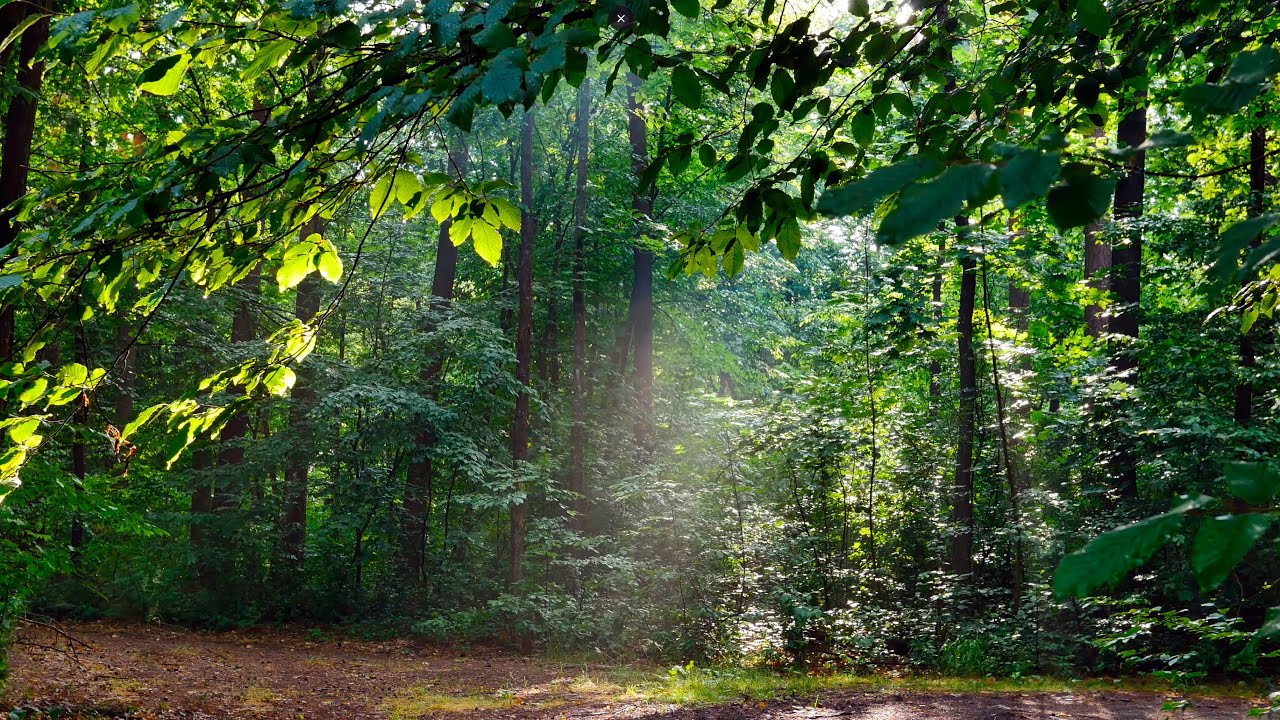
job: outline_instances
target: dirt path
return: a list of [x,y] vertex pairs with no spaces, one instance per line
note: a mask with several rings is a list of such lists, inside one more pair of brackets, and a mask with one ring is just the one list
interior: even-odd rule
[[[1160,710],[1164,697],[1145,693],[1051,694],[831,692],[802,700],[687,707],[649,703],[635,699],[610,680],[609,667],[566,665],[481,648],[471,652],[426,646],[403,640],[380,642],[320,639],[299,631],[249,630],[210,635],[154,626],[93,623],[72,627],[73,635],[88,644],[76,651],[78,663],[46,647],[58,640],[47,631],[29,630],[11,656],[13,675],[4,699],[3,710],[60,707],[62,718],[109,716],[152,720],[230,718],[333,720],[352,718],[518,718],[524,720],[598,720],[666,718],[677,720],[964,720],[1130,720],[1171,717],[1193,720],[1232,720],[1245,717],[1249,704],[1239,699],[1197,699],[1193,708],[1173,714]],[[25,717],[43,717],[31,711]]]

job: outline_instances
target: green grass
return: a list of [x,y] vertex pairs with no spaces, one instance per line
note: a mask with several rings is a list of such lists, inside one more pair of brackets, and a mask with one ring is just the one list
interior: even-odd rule
[[631,700],[682,705],[702,705],[741,701],[760,702],[799,697],[811,697],[826,691],[973,693],[1047,692],[1060,693],[1117,691],[1175,693],[1181,696],[1229,696],[1255,698],[1260,694],[1259,688],[1243,683],[1204,684],[1193,688],[1176,688],[1170,683],[1153,678],[1097,679],[1076,680],[1045,677],[1007,678],[972,677],[860,675],[842,673],[820,674],[783,673],[764,669],[713,669],[682,670],[660,678],[651,673],[640,675],[635,671],[619,671],[613,675],[613,683],[625,688],[623,696]]

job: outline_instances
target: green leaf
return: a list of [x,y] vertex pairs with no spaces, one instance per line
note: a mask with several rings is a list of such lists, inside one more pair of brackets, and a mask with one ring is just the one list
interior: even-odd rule
[[276,274],[278,285],[281,292],[294,288],[308,275],[312,268],[311,253],[307,252],[295,252],[287,253],[281,265]]
[[870,145],[874,137],[876,126],[876,118],[873,112],[866,108],[856,113],[851,123],[850,131],[853,138],[856,142],[864,147]]
[[1053,587],[1055,598],[1086,597],[1097,588],[1113,585],[1129,572],[1147,561],[1182,524],[1183,515],[1179,513],[1165,513],[1106,532],[1093,539],[1082,549],[1066,556],[1061,560],[1054,574]]
[[1247,105],[1261,93],[1263,86],[1259,84],[1243,84],[1231,82],[1222,84],[1204,83],[1187,87],[1181,92],[1181,100],[1194,117],[1198,118],[1207,115],[1224,115],[1233,113]]
[[482,220],[475,220],[471,228],[471,235],[476,252],[483,259],[491,265],[496,267],[500,261],[503,242],[500,232],[495,228]]
[[19,401],[24,405],[29,405],[34,403],[42,398],[49,384],[47,379],[43,377],[37,377],[34,381],[21,392],[18,397]]
[[274,395],[281,396],[285,395],[294,385],[296,381],[296,373],[290,368],[286,366],[278,366],[263,376],[263,382],[268,392]]
[[877,242],[888,245],[895,245],[935,230],[939,222],[957,216],[966,203],[989,195],[990,182],[995,170],[993,166],[981,163],[950,166],[936,177],[928,182],[912,185],[902,191],[893,209],[883,218],[877,231]]
[[1207,592],[1217,588],[1267,530],[1273,521],[1273,516],[1257,513],[1208,518],[1201,526],[1194,539],[1191,557],[1191,565],[1201,592]]
[[849,5],[849,13],[855,17],[869,17],[870,13],[869,0],[850,0]]
[[41,419],[37,416],[29,416],[14,419],[8,429],[8,434],[11,440],[16,444],[23,445],[32,437],[39,426]]
[[59,384],[70,386],[81,385],[88,379],[88,369],[83,365],[79,363],[71,363],[60,368],[58,375],[58,380]]
[[670,4],[676,11],[687,18],[696,19],[699,14],[699,4],[697,0],[671,0]]
[[1224,479],[1227,489],[1236,497],[1251,505],[1263,505],[1272,501],[1280,490],[1280,473],[1275,466],[1265,462],[1229,462],[1224,467]]
[[328,239],[314,233],[309,239],[321,246],[321,251],[317,260],[317,267],[320,274],[323,278],[332,283],[336,283],[340,281],[343,271],[343,262],[335,246]]
[[1063,230],[1087,225],[1102,217],[1110,206],[1114,192],[1115,181],[1096,176],[1089,167],[1079,164],[1072,164],[1062,168],[1063,181],[1049,190],[1047,197],[1047,209],[1051,219],[1058,228]]
[[1264,82],[1280,71],[1280,54],[1272,47],[1266,46],[1257,50],[1242,52],[1235,58],[1230,67],[1226,77],[1228,81],[1245,84],[1255,84]]
[[497,211],[501,224],[513,231],[519,232],[521,228],[521,215],[519,209],[512,203],[500,198],[494,198],[488,202],[494,206]]
[[785,68],[779,67],[775,69],[770,88],[771,95],[775,103],[784,110],[790,110],[795,101],[795,82],[790,73]]
[[481,87],[484,98],[495,105],[516,101],[521,95],[521,86],[522,72],[505,52],[493,60],[481,83]]
[[1041,152],[1037,150],[1018,151],[999,173],[1000,190],[1006,209],[1012,210],[1031,200],[1044,196],[1059,175],[1060,167],[1060,152]]
[[285,38],[268,43],[259,50],[252,61],[241,74],[241,79],[245,81],[253,80],[268,71],[278,67],[287,55],[297,45],[293,40]]
[[139,89],[157,96],[168,96],[176,93],[184,73],[190,62],[190,56],[184,53],[170,56],[163,58],[152,65],[143,72],[138,79]]
[[382,215],[389,206],[392,195],[392,185],[395,174],[384,174],[377,182],[370,194],[369,202],[372,219],[376,219]]
[[885,197],[900,190],[918,179],[932,175],[938,171],[939,165],[936,161],[928,158],[913,156],[895,164],[874,170],[858,181],[826,190],[817,203],[817,211],[830,217],[841,217],[869,212]]
[[1270,639],[1280,635],[1280,607],[1273,607],[1266,610],[1265,620],[1263,626],[1258,630],[1257,636],[1263,639]]
[[1111,18],[1102,0],[1078,0],[1077,9],[1077,18],[1085,29],[1101,38],[1106,38],[1110,27]]
[[776,240],[777,246],[780,253],[785,259],[792,261],[797,257],[801,246],[801,232],[797,219],[793,217],[787,217],[781,223]]
[[[698,150],[698,157],[699,161],[704,167],[709,169],[715,166],[717,162],[717,154],[715,148],[709,144],[702,144]],[[1,276],[0,280],[4,280]]]
[[416,175],[406,170],[398,169],[395,173],[392,182],[392,187],[396,200],[403,205],[408,205],[416,195],[422,191],[422,184]]
[[685,65],[679,65],[672,69],[671,78],[673,94],[677,100],[688,108],[695,110],[699,108],[702,102],[702,85],[695,71]]

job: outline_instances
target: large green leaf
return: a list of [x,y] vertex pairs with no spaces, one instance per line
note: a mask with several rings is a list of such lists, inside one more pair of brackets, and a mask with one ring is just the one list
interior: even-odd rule
[[1270,463],[1260,462],[1230,462],[1224,466],[1224,479],[1228,490],[1236,497],[1252,505],[1263,505],[1272,501],[1280,491],[1280,471]]
[[496,267],[500,261],[503,241],[500,232],[485,221],[477,219],[473,223],[471,229],[471,235],[476,252],[483,260]]
[[1061,560],[1054,575],[1053,586],[1055,596],[1059,599],[1087,596],[1096,589],[1115,584],[1129,572],[1148,560],[1183,523],[1182,513],[1171,512],[1153,517],[1103,533],[1091,541],[1082,549],[1066,556]]
[[999,180],[1000,190],[1006,209],[1013,210],[1025,203],[1046,195],[1049,189],[1059,176],[1060,166],[1060,152],[1043,152],[1033,149],[1018,151],[999,172]]
[[671,77],[672,89],[673,94],[678,101],[690,109],[698,109],[702,102],[702,84],[695,71],[686,65],[679,65],[672,69]]
[[283,38],[267,44],[260,49],[252,61],[242,73],[241,78],[246,81],[253,80],[264,73],[277,67],[297,44],[289,38]]
[[801,233],[797,219],[793,217],[788,217],[782,221],[776,239],[777,248],[782,256],[788,260],[793,260],[798,256],[801,245]]
[[989,198],[994,166],[982,163],[950,166],[934,179],[912,185],[902,191],[893,209],[882,220],[877,231],[877,242],[887,245],[896,245],[936,229],[939,222],[958,216],[966,202]]
[[1242,514],[1209,518],[1202,525],[1195,537],[1191,557],[1191,564],[1201,591],[1206,592],[1219,587],[1227,576],[1269,528],[1273,520],[1273,516],[1257,513]]
[[1047,209],[1053,223],[1061,230],[1087,225],[1102,217],[1110,206],[1115,188],[1115,181],[1095,174],[1086,165],[1072,164],[1062,170],[1063,181],[1049,190],[1047,198]]
[[1078,0],[1077,7],[1077,17],[1083,27],[1090,32],[1100,37],[1106,37],[1110,28],[1111,18],[1102,0]]
[[912,156],[897,163],[874,170],[858,181],[834,188],[827,189],[818,200],[816,211],[828,216],[838,217],[861,214],[871,211],[882,200],[889,195],[920,179],[938,173],[939,163],[931,158]]
[[182,78],[190,62],[190,56],[183,53],[163,58],[146,69],[140,76],[138,81],[140,90],[159,96],[167,96],[176,93]]

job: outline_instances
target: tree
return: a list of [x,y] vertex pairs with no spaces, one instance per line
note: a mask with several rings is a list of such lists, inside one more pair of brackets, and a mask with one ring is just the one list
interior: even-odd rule
[[631,168],[637,184],[632,203],[633,219],[636,234],[633,247],[633,277],[629,316],[629,323],[634,355],[633,391],[636,404],[635,439],[639,447],[646,448],[650,446],[653,405],[653,253],[647,245],[648,224],[652,215],[654,197],[652,189],[644,187],[642,179],[650,165],[646,121],[641,111],[638,97],[641,81],[638,76],[629,73],[627,86],[628,132],[631,150]]
[[533,253],[537,232],[537,220],[533,208],[533,166],[532,153],[535,113],[531,111],[525,114],[520,143],[520,185],[521,207],[520,236],[516,275],[518,290],[518,302],[516,324],[516,380],[521,386],[517,394],[510,434],[513,478],[515,482],[510,513],[510,558],[509,583],[515,587],[523,578],[524,549],[527,509],[521,477],[527,471],[526,464],[529,456],[530,426],[529,386],[531,378],[533,319]]
[[[1109,322],[1110,332],[1121,343],[1113,351],[1111,364],[1115,373],[1131,386],[1137,386],[1138,365],[1135,345],[1139,336],[1142,263],[1142,231],[1137,222],[1142,218],[1145,189],[1145,150],[1139,149],[1147,138],[1147,108],[1140,98],[1129,102],[1140,104],[1127,110],[1121,102],[1122,115],[1117,131],[1117,141],[1124,147],[1134,149],[1116,186],[1113,212],[1118,228],[1112,243],[1112,258],[1113,274],[1111,284],[1117,306]],[[1116,452],[1115,469],[1116,488],[1122,497],[1131,498],[1137,496],[1137,460],[1131,438],[1122,438]]]
[[588,203],[591,91],[590,78],[584,78],[578,90],[578,102],[575,120],[576,173],[573,230],[572,271],[572,355],[570,452],[567,486],[572,496],[573,526],[580,531],[585,530],[586,490],[584,471],[586,437],[587,352],[586,261],[586,231]]

